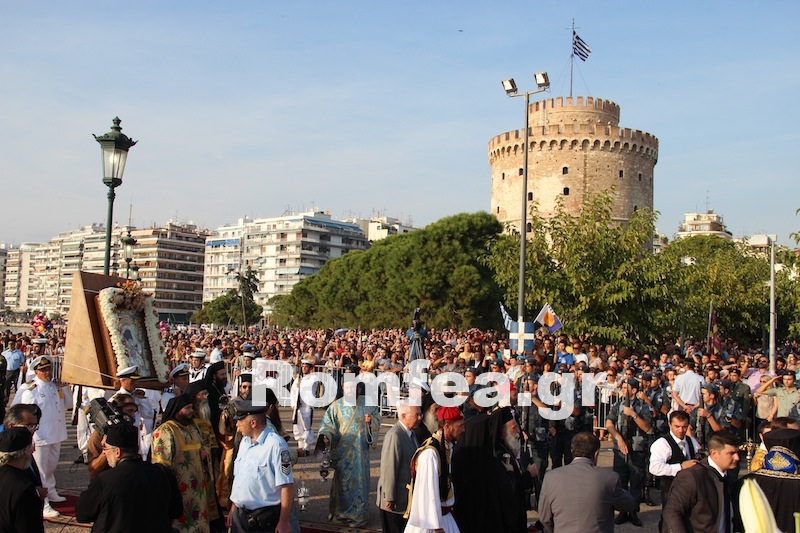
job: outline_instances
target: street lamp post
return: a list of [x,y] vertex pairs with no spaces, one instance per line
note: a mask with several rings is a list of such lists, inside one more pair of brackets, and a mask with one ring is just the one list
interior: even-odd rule
[[770,279],[769,283],[770,293],[769,335],[769,347],[770,371],[774,376],[776,363],[776,332],[777,320],[775,294],[775,287],[776,283],[775,276],[775,248],[776,234],[765,235],[754,235],[750,238],[749,242],[751,246],[770,247]]
[[525,298],[526,257],[528,192],[528,171],[529,119],[529,107],[530,95],[542,92],[548,89],[550,84],[547,72],[539,72],[534,75],[537,86],[536,90],[522,93],[518,93],[517,87],[513,78],[502,80],[502,86],[509,97],[523,96],[525,105],[525,114],[524,147],[522,177],[522,207],[520,229],[519,287],[518,292],[518,332],[519,336],[518,347],[518,353],[524,353],[524,320]]
[[134,247],[137,243],[136,239],[132,237],[130,230],[128,228],[126,237],[121,239],[121,243],[123,246],[124,254],[124,258],[126,265],[126,279],[130,278],[131,263],[133,258],[133,251]]
[[130,268],[133,278],[136,282],[141,282],[141,278],[139,274],[139,267],[135,262]]
[[101,145],[103,170],[103,182],[108,188],[108,203],[104,267],[104,275],[109,275],[111,247],[111,230],[113,215],[113,205],[115,197],[115,188],[121,185],[127,157],[128,150],[137,143],[121,132],[120,119],[116,116],[113,120],[111,131],[100,136],[94,135],[95,140]]

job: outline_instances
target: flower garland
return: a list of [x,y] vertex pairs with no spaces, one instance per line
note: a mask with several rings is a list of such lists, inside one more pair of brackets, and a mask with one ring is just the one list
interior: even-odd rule
[[144,312],[144,327],[157,380],[167,383],[169,368],[163,343],[160,337],[158,314],[153,304],[153,297],[144,293],[138,283],[129,280],[114,287],[103,289],[99,292],[99,299],[100,309],[110,336],[116,359],[118,368],[127,366],[130,359],[130,353],[123,337],[119,317],[120,311]]

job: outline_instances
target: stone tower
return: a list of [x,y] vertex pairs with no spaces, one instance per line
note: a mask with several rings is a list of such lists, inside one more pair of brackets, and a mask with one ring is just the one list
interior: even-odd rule
[[[591,97],[559,97],[529,104],[529,121],[528,201],[537,203],[539,215],[552,216],[558,199],[562,198],[568,212],[578,213],[586,194],[616,188],[612,217],[617,222],[626,222],[638,208],[653,208],[653,177],[658,155],[658,139],[647,132],[619,127],[620,108],[616,103]],[[496,136],[489,142],[488,157],[492,172],[491,211],[502,224],[509,223],[518,229],[521,212],[524,131],[520,129]]]

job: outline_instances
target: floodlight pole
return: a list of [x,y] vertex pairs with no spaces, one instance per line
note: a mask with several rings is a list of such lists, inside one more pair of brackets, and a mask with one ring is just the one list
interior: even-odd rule
[[519,282],[518,294],[518,354],[524,354],[524,345],[525,333],[524,328],[525,296],[527,233],[528,190],[529,128],[529,107],[530,95],[542,92],[549,88],[549,81],[546,73],[537,73],[535,77],[538,89],[518,94],[513,78],[502,82],[508,96],[513,97],[522,96],[525,104],[524,109],[525,116],[522,177],[522,194],[520,232]]

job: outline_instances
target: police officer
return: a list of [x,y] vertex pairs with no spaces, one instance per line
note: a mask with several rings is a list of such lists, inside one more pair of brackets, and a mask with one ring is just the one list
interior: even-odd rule
[[[641,385],[644,392],[644,400],[650,406],[653,416],[653,424],[652,441],[665,434],[668,430],[667,419],[666,415],[669,411],[670,405],[664,389],[661,385],[660,374],[660,369],[656,372],[643,372],[641,375]],[[650,506],[656,506],[656,503],[651,496],[650,491],[656,484],[655,476],[649,472],[649,453],[646,458],[648,458],[645,483],[643,491],[643,502]]]
[[548,462],[549,452],[549,420],[542,416],[540,409],[549,408],[538,398],[538,376],[534,374],[528,374],[524,383],[524,394],[529,395],[530,399],[529,405],[519,407],[519,421],[526,449],[531,458],[531,462],[538,468],[538,477],[532,480],[537,497],[534,501],[535,506],[538,502],[538,495]]
[[718,383],[722,408],[722,418],[720,421],[721,425],[737,436],[744,425],[743,421],[744,417],[741,404],[737,400],[732,393],[733,385],[732,381],[728,379],[721,379]]
[[[605,424],[614,441],[614,457],[613,470],[618,474],[623,488],[628,488],[638,504],[642,502],[646,463],[649,448],[648,437],[652,429],[652,412],[650,407],[644,400],[645,394],[639,391],[639,382],[634,377],[623,381],[620,391],[621,398],[611,407]],[[621,524],[629,520],[634,526],[641,527],[642,523],[636,512],[630,513],[621,512],[615,520],[615,524]]]
[[230,497],[232,505],[229,521],[230,532],[257,533],[266,532],[287,533],[291,530],[290,517],[294,494],[291,456],[286,442],[268,421],[269,414],[278,409],[277,398],[269,388],[266,392],[267,406],[254,406],[250,400],[234,400],[237,429],[243,436],[234,465],[234,479]]
[[713,383],[707,383],[702,386],[702,391],[703,407],[697,408],[697,421],[698,431],[702,437],[700,441],[701,446],[705,448],[708,439],[713,432],[719,431],[725,427],[721,422],[724,418],[723,413],[718,385]]

